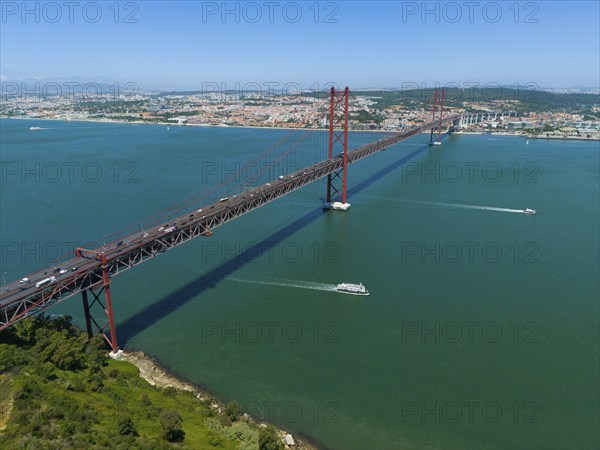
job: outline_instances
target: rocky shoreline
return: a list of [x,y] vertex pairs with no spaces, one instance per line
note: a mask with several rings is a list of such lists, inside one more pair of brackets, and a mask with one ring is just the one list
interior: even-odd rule
[[[128,362],[136,366],[140,371],[139,376],[144,379],[150,384],[158,388],[164,388],[171,387],[175,389],[192,392],[199,401],[210,405],[210,408],[217,413],[223,414],[225,410],[225,404],[210,394],[200,389],[191,383],[182,380],[171,374],[157,363],[153,358],[140,351],[126,351],[120,350],[116,353],[111,353],[110,357],[114,359]],[[282,442],[287,450],[317,450],[320,448],[277,427]],[[261,427],[265,427],[267,424],[245,414],[244,419]]]

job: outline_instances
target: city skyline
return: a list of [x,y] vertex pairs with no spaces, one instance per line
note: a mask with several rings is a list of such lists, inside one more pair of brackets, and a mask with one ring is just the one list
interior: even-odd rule
[[598,88],[600,73],[597,56],[600,51],[598,26],[599,8],[597,2],[572,2],[309,2],[124,2],[118,3],[2,2],[1,57],[1,81],[68,79],[74,81],[134,82],[144,90],[198,90],[205,83],[216,83],[230,89],[249,83],[297,83],[306,89],[321,88],[331,82],[356,88],[400,88],[410,83],[432,87],[437,83],[520,85],[532,83],[541,88]]

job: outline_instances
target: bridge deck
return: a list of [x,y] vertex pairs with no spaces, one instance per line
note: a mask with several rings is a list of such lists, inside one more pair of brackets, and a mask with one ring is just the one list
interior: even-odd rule
[[[160,254],[208,232],[224,224],[330,174],[342,168],[343,158],[335,157],[314,164],[287,176],[282,180],[275,180],[243,193],[237,194],[225,201],[221,201],[203,208],[201,212],[186,213],[171,220],[167,223],[158,225],[146,230],[133,233],[95,249],[89,249],[95,252],[106,254],[109,273],[114,276]],[[95,253],[89,253],[63,262],[60,267],[66,269],[65,273],[59,273],[60,268],[48,268],[30,274],[28,283],[13,282],[3,287],[0,293],[0,330],[30,315],[35,314],[53,305],[85,290],[102,286],[102,266]],[[439,122],[435,121],[377,141],[348,152],[348,163],[352,163],[391,146],[414,135],[438,126]],[[56,280],[37,287],[37,283],[54,275]],[[458,120],[460,116],[451,116],[441,122],[445,124]]]

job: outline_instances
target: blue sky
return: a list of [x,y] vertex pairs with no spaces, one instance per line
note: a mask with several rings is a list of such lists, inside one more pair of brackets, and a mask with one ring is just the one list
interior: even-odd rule
[[[600,14],[598,1],[485,2],[428,2],[424,5],[430,12],[424,15],[423,2],[364,1],[310,2],[207,2],[193,1],[171,2],[154,1],[120,2],[117,10],[113,1],[95,3],[81,1],[71,10],[62,2],[28,2],[25,7],[31,12],[24,14],[22,2],[1,1],[2,19],[0,23],[0,73],[4,82],[36,77],[43,79],[59,77],[69,80],[134,82],[145,89],[198,89],[205,83],[218,83],[234,89],[236,83],[295,82],[306,88],[332,81],[353,87],[401,87],[403,83],[478,83],[521,84],[532,82],[542,87],[600,86]],[[223,16],[223,5],[232,12]]]

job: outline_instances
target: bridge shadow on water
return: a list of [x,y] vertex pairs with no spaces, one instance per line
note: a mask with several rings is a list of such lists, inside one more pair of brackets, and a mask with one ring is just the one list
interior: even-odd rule
[[[169,294],[158,301],[146,307],[138,313],[117,325],[117,335],[121,346],[139,333],[171,313],[205,291],[215,287],[217,283],[228,277],[251,261],[280,244],[294,234],[326,213],[322,208],[318,207],[286,226],[232,258]],[[348,196],[356,194],[400,167],[430,147],[426,143],[384,168],[375,173],[348,190]]]

